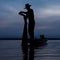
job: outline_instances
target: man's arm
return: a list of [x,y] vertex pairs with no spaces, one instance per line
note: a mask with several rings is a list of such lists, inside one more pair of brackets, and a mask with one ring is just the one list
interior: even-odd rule
[[27,21],[26,22],[27,19],[26,12],[21,11],[20,13],[19,11],[19,15],[22,15],[24,18],[25,24]]
[[20,10],[19,14],[27,14],[27,12],[21,11]]

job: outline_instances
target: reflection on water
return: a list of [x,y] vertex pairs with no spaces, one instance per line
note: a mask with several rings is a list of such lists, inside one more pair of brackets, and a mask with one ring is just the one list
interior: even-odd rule
[[[28,60],[51,60],[49,59],[54,60],[59,60],[60,56],[60,41],[58,40],[53,41],[55,40],[50,41],[52,40],[48,41],[48,44],[47,45],[35,47],[36,46],[28,46],[30,47],[26,48],[30,50],[26,52],[29,52],[27,53],[27,57],[26,57],[27,59]],[[24,59],[25,57],[25,56],[23,57]],[[24,51],[26,51],[25,49]],[[29,57],[29,58],[28,59],[28,57]]]
[[[35,58],[32,60],[60,60],[60,40],[50,40],[47,42],[48,44],[44,46],[40,46],[32,49],[31,50],[29,46],[28,48],[28,53],[24,52],[26,53],[25,57],[28,56],[27,60],[29,59],[29,55],[30,55],[31,58]],[[27,59],[25,58],[23,59],[24,55],[23,54],[21,43],[21,40],[3,40],[5,41],[0,40],[0,60],[22,60]],[[32,54],[29,54],[30,53],[32,52]],[[24,50],[25,52],[25,49],[23,49]],[[27,50],[26,50],[26,51],[27,51]]]
[[22,44],[22,48],[23,56],[23,60],[34,60],[34,47],[31,43],[29,47],[27,41],[24,41],[23,39]]
[[[28,43],[26,39],[24,40],[23,38],[22,43],[22,48],[23,56],[23,60],[34,60],[35,55],[34,57],[35,53],[35,51],[34,53],[35,49],[38,49],[38,47],[43,47],[43,45],[36,46],[32,43],[34,42],[30,42],[30,45],[28,45]],[[45,43],[44,47],[46,45]]]

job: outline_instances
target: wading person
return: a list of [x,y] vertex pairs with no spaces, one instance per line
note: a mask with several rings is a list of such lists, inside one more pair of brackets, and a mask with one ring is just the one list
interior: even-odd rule
[[31,6],[28,2],[26,5],[25,3],[25,8],[27,11],[26,12],[22,11],[19,13],[24,15],[22,16],[25,16],[26,20],[27,18],[29,22],[28,25],[28,32],[30,37],[30,41],[33,42],[34,38],[34,31],[35,23],[34,16],[34,12],[32,8],[31,10]]
[[[32,8],[31,10],[31,5],[27,3],[26,5],[25,3],[25,8],[27,11],[26,12],[22,11],[21,11],[18,13],[24,17],[25,26],[24,24],[25,28],[24,26],[23,39],[22,43],[23,45],[23,51],[25,54],[26,58],[25,59],[27,60],[27,50],[28,52],[27,48],[28,50],[27,43],[27,19],[29,21],[28,26],[28,31],[30,38],[30,47],[29,56],[29,60],[34,60],[34,48],[33,44],[34,38],[34,31],[35,23],[34,16],[34,12]],[[25,47],[24,48],[24,46],[25,46]]]

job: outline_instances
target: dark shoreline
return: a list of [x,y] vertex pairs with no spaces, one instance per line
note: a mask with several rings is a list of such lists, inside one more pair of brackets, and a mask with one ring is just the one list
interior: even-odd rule
[[[0,40],[22,40],[22,38],[0,38]],[[51,40],[60,40],[60,38],[46,38],[44,39]],[[36,39],[34,40],[40,40],[38,39],[40,38]],[[29,39],[28,38],[28,40],[29,40]]]

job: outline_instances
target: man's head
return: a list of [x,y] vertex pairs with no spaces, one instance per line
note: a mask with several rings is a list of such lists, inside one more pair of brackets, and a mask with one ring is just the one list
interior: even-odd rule
[[26,10],[30,9],[31,5],[28,3],[26,4],[25,5],[25,9],[28,9]]

